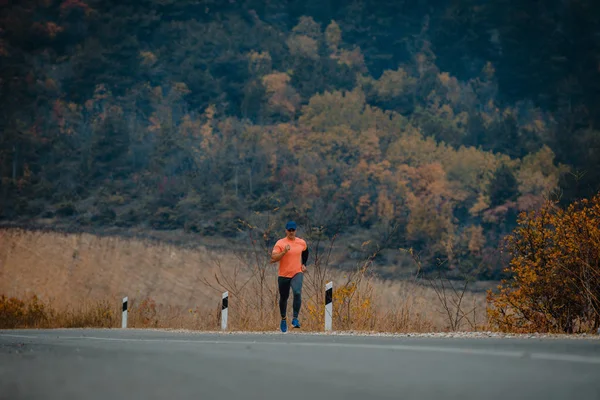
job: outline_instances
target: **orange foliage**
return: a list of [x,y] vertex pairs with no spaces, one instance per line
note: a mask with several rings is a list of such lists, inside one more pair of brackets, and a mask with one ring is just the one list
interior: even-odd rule
[[158,325],[157,308],[156,302],[151,298],[144,298],[140,304],[138,308],[132,308],[132,312],[136,312],[140,322],[143,327],[155,327]]
[[300,102],[300,97],[290,83],[291,79],[288,74],[281,72],[276,72],[264,76],[262,79],[263,84],[269,97],[268,104],[272,108],[273,112],[291,116],[296,112]]
[[64,16],[68,15],[72,10],[79,10],[83,11],[87,15],[91,10],[88,4],[80,0],[66,0],[62,2],[60,7],[61,15]]
[[0,298],[0,328],[5,329],[9,329],[27,327],[38,327],[47,321],[49,316],[46,306],[38,300],[37,296],[33,296],[28,303],[13,297],[8,298],[3,295]]
[[[377,325],[381,325],[373,301],[373,289],[371,284],[367,281],[363,282],[359,279],[350,280],[333,290],[332,303],[333,308],[332,313],[333,318],[336,329],[343,330],[357,329],[358,330],[375,330]],[[307,302],[306,308],[310,322],[316,322],[316,326],[322,327],[324,319],[322,304],[317,303],[312,299]]]
[[507,239],[507,247],[512,257],[507,271],[513,276],[510,280],[503,280],[498,293],[488,292],[488,314],[492,325],[503,331],[528,332],[532,331],[557,332],[595,331],[600,325],[600,193],[592,199],[573,203],[565,209],[561,209],[553,202],[548,201],[539,210],[521,214],[515,231]]

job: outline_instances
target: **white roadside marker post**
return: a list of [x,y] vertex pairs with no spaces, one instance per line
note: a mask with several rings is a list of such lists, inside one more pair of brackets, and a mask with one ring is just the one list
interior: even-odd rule
[[222,300],[221,321],[221,327],[222,331],[227,329],[228,309],[228,291],[227,291],[222,294]]
[[127,328],[127,311],[128,301],[128,297],[124,297],[126,298],[123,298],[122,309],[122,328]]
[[325,331],[332,331],[332,293],[333,283],[329,281],[326,285],[325,296]]

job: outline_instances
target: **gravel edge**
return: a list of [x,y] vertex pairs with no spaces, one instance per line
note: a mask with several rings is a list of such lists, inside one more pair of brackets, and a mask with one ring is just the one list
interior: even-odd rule
[[[411,332],[399,333],[377,332],[353,331],[331,331],[333,332],[313,331],[289,330],[286,334],[309,336],[333,336],[346,337],[350,336],[363,337],[417,338],[466,338],[473,339],[480,338],[484,339],[488,338],[523,339],[564,339],[579,340],[583,339],[600,340],[600,334],[559,334],[537,333],[520,334],[485,331],[481,331],[473,332],[469,331],[451,332]],[[248,335],[266,336],[271,335],[283,335],[280,331],[276,330],[272,331],[203,331],[186,329],[166,328],[129,328],[125,329],[117,328],[106,328],[106,330],[119,330],[178,333],[197,335],[221,335],[225,336]]]
[[[290,330],[285,335],[351,337],[378,337],[401,338],[453,338],[460,339],[464,338],[473,339],[501,338],[502,339],[539,339],[600,340],[600,334],[564,334],[530,333],[526,334],[506,333],[487,331],[481,331],[473,332],[469,331],[451,332],[408,332],[400,333],[378,332],[354,331],[333,331],[331,332],[313,331]],[[280,335],[284,334],[277,330],[269,331],[213,331],[170,328],[58,328],[53,329],[0,329],[0,333],[5,333],[17,331],[92,331],[114,331],[147,332],[177,333],[200,336],[205,335],[236,336],[240,335],[252,335],[259,336]]]

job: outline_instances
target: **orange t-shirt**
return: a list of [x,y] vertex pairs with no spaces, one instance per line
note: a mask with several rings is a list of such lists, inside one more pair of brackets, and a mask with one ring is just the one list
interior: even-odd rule
[[302,272],[302,261],[301,254],[307,247],[306,243],[304,240],[297,237],[292,241],[286,237],[277,241],[272,251],[278,253],[284,251],[286,245],[290,245],[290,250],[283,256],[279,262],[279,276],[292,278],[297,273]]

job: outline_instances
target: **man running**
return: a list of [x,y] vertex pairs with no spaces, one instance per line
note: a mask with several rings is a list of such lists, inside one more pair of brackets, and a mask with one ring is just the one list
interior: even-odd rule
[[308,248],[306,243],[303,239],[296,237],[296,230],[297,226],[294,221],[290,221],[285,225],[286,233],[286,237],[278,240],[274,246],[271,258],[271,263],[279,262],[278,283],[280,298],[279,303],[281,318],[280,328],[282,332],[286,332],[287,328],[286,311],[290,288],[292,289],[293,295],[293,316],[292,325],[296,328],[300,328],[298,317],[301,305],[301,295],[303,279],[303,274],[306,270],[306,263],[308,259]]

